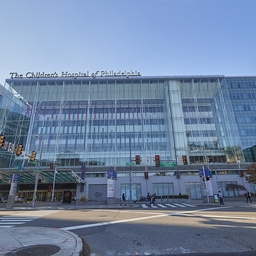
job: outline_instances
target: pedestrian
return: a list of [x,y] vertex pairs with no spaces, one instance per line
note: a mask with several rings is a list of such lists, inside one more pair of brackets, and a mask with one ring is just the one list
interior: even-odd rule
[[224,205],[223,198],[223,196],[221,192],[222,191],[218,191],[218,195],[220,203],[220,205]]
[[151,206],[151,196],[149,192],[148,191],[147,198],[147,205],[150,206]]
[[122,205],[122,201],[125,205],[126,207],[126,198],[124,192],[122,195],[122,200],[120,205]]
[[249,200],[251,204],[252,203],[251,196],[250,192],[247,190],[245,195],[246,197],[246,202],[247,204]]
[[151,199],[151,203],[154,207],[155,200],[155,198],[154,194],[152,194]]

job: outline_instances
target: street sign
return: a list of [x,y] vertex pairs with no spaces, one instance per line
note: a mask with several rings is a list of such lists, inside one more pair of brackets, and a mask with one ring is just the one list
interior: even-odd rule
[[108,174],[108,179],[116,179],[117,178],[116,171],[114,170],[108,170],[107,176]]
[[177,166],[176,162],[160,162],[160,167],[176,167]]
[[202,169],[199,170],[199,176],[201,177],[205,177],[203,176],[209,177],[210,175],[210,170],[206,168],[204,170]]
[[13,182],[18,182],[19,178],[19,174],[14,174],[13,177]]
[[132,162],[128,162],[127,164],[126,162],[126,166],[134,166],[136,164]]
[[34,172],[42,172],[42,170],[41,169],[38,169],[34,170]]

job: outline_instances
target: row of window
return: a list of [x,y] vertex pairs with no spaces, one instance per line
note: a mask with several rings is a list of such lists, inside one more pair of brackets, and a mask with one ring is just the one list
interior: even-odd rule
[[242,92],[236,93],[230,93],[230,99],[233,100],[245,100],[252,99],[256,99],[256,93],[250,92],[251,93],[247,93],[240,91]]
[[[139,138],[139,139],[144,138],[166,138],[167,135],[166,132],[156,131],[154,132],[143,132],[145,133],[139,132],[132,133],[126,132],[115,132],[117,133],[112,132],[108,132],[102,133],[103,132],[97,133],[91,133],[85,134],[87,133],[81,134],[74,134],[60,135],[59,139],[65,140],[63,139],[76,140],[81,140],[85,141],[86,137],[88,139],[115,139],[125,139],[127,140],[132,139],[132,141]],[[47,139],[44,140],[56,140],[56,135],[47,135]],[[44,134],[39,134],[42,135]]]
[[182,108],[184,113],[185,112],[194,112],[192,113],[197,112],[210,112],[212,111],[212,107],[210,106],[183,106]]
[[[65,86],[82,85],[90,85],[88,84],[95,85],[101,85],[116,84],[117,86],[122,85],[129,85],[133,84],[137,85],[144,84],[150,84],[163,85],[165,82],[165,80],[156,79],[148,80],[145,79],[141,80],[138,79],[134,80],[131,79],[127,80],[113,80],[115,79],[103,80],[104,79],[99,80],[95,79],[96,80],[85,80],[77,78],[76,80],[70,79],[69,80],[63,79],[56,79],[52,80],[49,78],[45,79],[47,80],[40,79],[40,83],[39,81],[40,86],[54,86],[58,85],[62,86],[64,81],[65,85]],[[10,85],[14,87],[23,86],[37,86],[38,82],[38,81],[29,80],[18,81],[14,81],[7,79],[7,81]]]
[[213,118],[184,118],[184,124],[213,124],[215,123]]
[[235,88],[243,89],[243,90],[247,88],[249,89],[254,88],[256,88],[256,83],[254,82],[248,82],[248,80],[241,79],[241,81],[237,81],[237,79],[233,82],[229,82],[228,84],[228,88],[231,89],[237,89]]
[[[165,124],[165,120],[160,118],[158,119],[120,119],[112,120],[108,119],[96,120],[89,120],[89,125],[98,127],[99,126],[111,126],[111,125],[115,126],[119,126],[140,125],[144,124],[145,125],[161,125]],[[53,127],[57,127],[61,126],[62,128],[67,127],[80,127],[78,128],[84,127],[84,125],[87,120],[83,120],[69,120],[55,121],[51,120],[45,121],[36,121],[35,123],[37,127],[49,127],[49,126]]]
[[[132,114],[133,113],[162,113],[163,111],[163,105],[159,106],[152,106],[150,107],[145,105],[140,107],[139,106],[135,107],[122,107],[117,105],[115,109],[115,106],[109,107],[99,107],[91,106],[89,109],[89,114],[118,114],[122,113],[123,114],[128,113]],[[48,107],[37,109],[37,115],[57,114],[60,112],[59,107],[52,106],[51,109],[48,105]],[[83,107],[79,108],[70,107],[69,109],[66,108],[61,110],[62,114],[87,114],[88,109]]]

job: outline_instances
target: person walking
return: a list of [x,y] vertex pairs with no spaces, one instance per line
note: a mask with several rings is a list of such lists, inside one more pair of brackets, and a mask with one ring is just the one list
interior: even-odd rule
[[147,205],[150,206],[151,206],[151,196],[149,192],[148,191],[147,198]]
[[220,203],[220,205],[224,205],[223,198],[223,196],[221,192],[222,191],[218,191],[218,195]]
[[249,200],[251,204],[252,203],[251,196],[250,192],[247,190],[245,195],[246,197],[246,202],[247,204]]
[[120,205],[122,206],[122,201],[125,205],[126,207],[126,198],[124,192],[122,195],[122,200]]
[[155,198],[154,194],[152,194],[151,199],[151,203],[154,207],[155,200]]

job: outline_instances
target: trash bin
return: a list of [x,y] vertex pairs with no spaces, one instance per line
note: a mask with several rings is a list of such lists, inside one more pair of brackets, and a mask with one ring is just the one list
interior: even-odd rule
[[218,194],[213,194],[214,203],[219,203],[219,199]]

